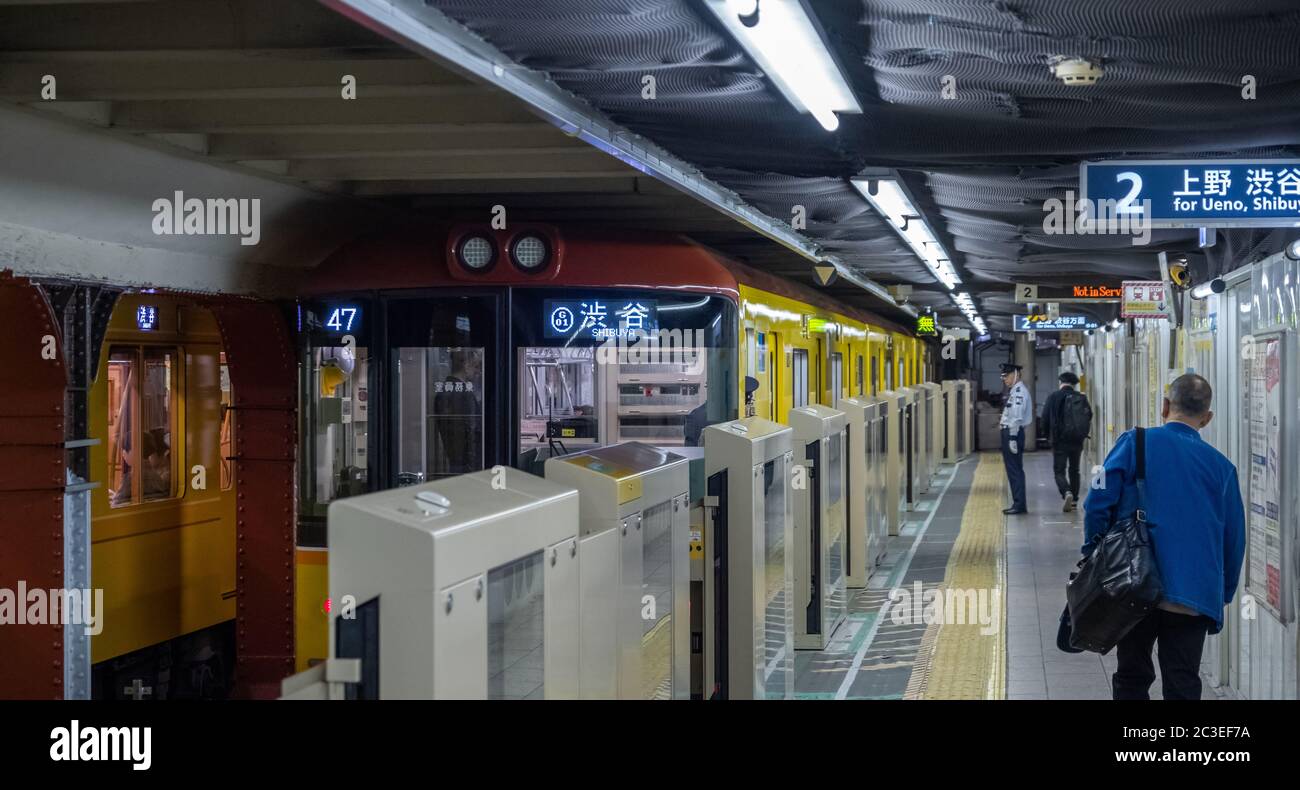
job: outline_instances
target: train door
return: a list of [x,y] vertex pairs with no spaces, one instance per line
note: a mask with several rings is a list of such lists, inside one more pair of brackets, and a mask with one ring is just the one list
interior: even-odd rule
[[864,356],[859,353],[856,357],[855,375],[856,385],[856,395],[860,398],[865,396],[864,365]]
[[790,408],[799,408],[808,404],[808,350],[795,348],[792,355],[792,370],[791,374],[793,399]]
[[391,417],[386,433],[391,444],[386,455],[390,485],[410,485],[434,479],[469,473],[503,462],[501,420],[488,417],[509,412],[500,394],[511,368],[502,357],[500,345],[505,335],[505,319],[498,293],[449,297],[392,300],[386,306],[387,345],[391,384],[387,397]]
[[871,357],[871,395],[876,396],[879,391],[880,378],[879,373],[879,357],[873,354]]
[[776,333],[767,333],[770,337],[770,341],[765,348],[760,345],[767,357],[768,387],[769,398],[768,419],[778,423],[779,406],[780,378],[779,372],[780,368],[778,356],[781,352],[780,336]]
[[371,302],[360,300],[343,300],[300,307],[298,321],[303,340],[299,366],[300,411],[299,496],[299,547],[324,548],[326,515],[329,503],[336,499],[367,492],[372,481],[370,404],[373,387],[373,350],[370,327],[373,309]]
[[815,361],[812,380],[815,386],[814,390],[810,393],[811,401],[815,403],[826,403],[826,381],[824,369],[827,357],[822,338],[817,338],[816,347]]
[[836,352],[830,355],[829,365],[830,383],[830,392],[828,405],[835,408],[839,399],[843,395],[842,368],[842,353]]

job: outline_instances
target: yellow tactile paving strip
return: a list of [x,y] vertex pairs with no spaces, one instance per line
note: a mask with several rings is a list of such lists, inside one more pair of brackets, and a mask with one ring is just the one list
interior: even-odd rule
[[960,532],[950,555],[942,588],[966,591],[986,590],[990,603],[996,593],[996,631],[984,635],[980,623],[936,624],[928,628],[917,660],[920,682],[909,685],[909,697],[925,699],[1004,699],[1006,683],[1006,629],[1005,517],[1002,513],[1005,482],[1004,470],[998,453],[982,453],[972,480],[970,494],[963,512]]
[[671,690],[672,633],[670,615],[664,617],[647,633],[643,635],[642,652],[643,688],[642,699],[667,699],[666,692]]

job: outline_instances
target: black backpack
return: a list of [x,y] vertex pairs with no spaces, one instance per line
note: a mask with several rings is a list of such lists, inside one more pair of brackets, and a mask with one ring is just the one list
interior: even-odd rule
[[1087,399],[1083,394],[1073,390],[1066,390],[1063,395],[1063,400],[1059,409],[1059,421],[1058,436],[1059,440],[1073,444],[1080,444],[1089,436],[1093,414]]

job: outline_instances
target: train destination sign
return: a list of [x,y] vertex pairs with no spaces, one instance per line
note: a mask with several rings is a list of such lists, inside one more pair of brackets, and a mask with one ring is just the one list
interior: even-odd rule
[[1095,283],[1085,282],[1065,285],[1045,285],[1018,283],[1014,285],[1014,299],[1017,304],[1055,302],[1059,303],[1084,302],[1094,303],[1103,302],[1120,302],[1124,293],[1121,284]]
[[1234,160],[1124,160],[1100,162],[1082,162],[1080,170],[1080,198],[1088,200],[1088,216],[1097,219],[1141,219],[1151,227],[1291,227],[1300,221],[1300,159],[1270,159]]
[[1078,331],[1091,329],[1095,329],[1099,324],[1092,319],[1081,315],[1063,315],[1053,318],[1047,315],[1032,314],[1013,316],[1014,321],[1013,330],[1019,332],[1025,332],[1029,331],[1044,332]]
[[601,341],[623,339],[627,340],[657,332],[657,304],[656,300],[594,298],[583,300],[544,300],[543,309],[545,323],[543,335],[547,338],[575,338]]

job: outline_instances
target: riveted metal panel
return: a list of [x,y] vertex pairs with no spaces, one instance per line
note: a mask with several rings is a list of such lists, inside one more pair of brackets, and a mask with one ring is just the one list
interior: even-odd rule
[[204,302],[217,318],[229,366],[234,401],[235,439],[237,638],[237,694],[246,697],[277,697],[280,680],[294,672],[295,478],[296,438],[296,370],[288,326],[274,304],[234,298],[215,298]]
[[[63,587],[64,428],[63,405],[67,380],[62,342],[50,306],[39,289],[27,281],[0,272],[0,334],[5,346],[4,363],[0,365],[0,427],[0,544],[0,588],[17,591],[20,580],[27,589]],[[4,624],[4,671],[0,672],[0,698],[63,698],[63,631],[60,625]]]

